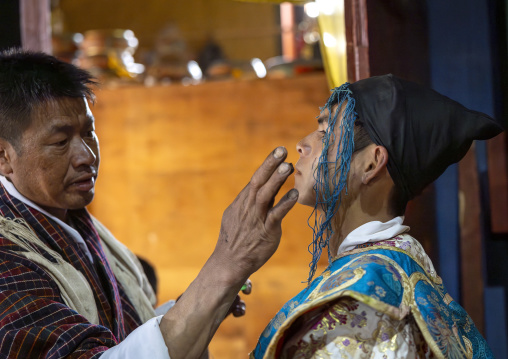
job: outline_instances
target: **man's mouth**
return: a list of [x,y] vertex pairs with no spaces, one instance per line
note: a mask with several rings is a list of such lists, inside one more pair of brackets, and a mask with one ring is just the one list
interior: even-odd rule
[[77,190],[87,192],[94,188],[95,184],[95,175],[93,174],[88,174],[81,176],[74,180],[71,184],[71,186],[77,189]]

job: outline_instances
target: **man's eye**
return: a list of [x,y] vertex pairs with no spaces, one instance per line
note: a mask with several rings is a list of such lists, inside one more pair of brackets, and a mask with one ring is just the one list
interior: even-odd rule
[[67,143],[67,139],[64,139],[64,140],[56,142],[55,144],[54,142],[54,145],[58,146],[62,147],[60,146],[65,146]]

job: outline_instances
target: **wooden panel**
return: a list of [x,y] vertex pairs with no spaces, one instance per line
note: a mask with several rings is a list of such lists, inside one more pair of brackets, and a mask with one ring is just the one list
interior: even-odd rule
[[[152,262],[159,273],[160,302],[176,297],[184,291],[213,250],[218,234],[223,211],[246,184],[254,171],[272,149],[279,145],[288,147],[290,163],[298,160],[295,144],[304,136],[316,128],[316,118],[329,93],[324,73],[280,80],[211,83],[190,87],[176,85],[167,87],[104,89],[97,92],[97,102],[93,109],[100,141],[102,157],[96,195],[90,209],[118,238],[135,252]],[[254,291],[246,298],[248,315],[244,318],[228,318],[211,344],[217,358],[243,358],[254,346],[265,325],[283,304],[304,287],[311,255],[306,251],[313,234],[306,224],[311,208],[297,205],[283,223],[283,237],[278,251],[266,266],[253,275]],[[281,191],[287,192],[294,184],[291,177]]]
[[389,1],[367,0],[368,26],[368,49],[370,76],[376,76],[391,73],[405,79],[425,85],[430,85],[429,38],[427,1],[411,1],[399,0]]
[[347,47],[348,69],[348,81],[352,83],[370,76],[369,61],[369,50],[367,16],[367,9],[366,0],[344,0]]
[[34,51],[42,51],[47,53],[51,53],[51,39],[50,16],[50,0],[20,0],[21,33],[22,43],[22,48]]
[[488,158],[488,167],[489,187],[491,211],[491,229],[493,233],[502,234],[508,234],[508,154],[507,156],[508,149],[506,132],[505,132],[492,139],[487,142]]
[[480,333],[484,333],[484,299],[483,294],[484,290],[483,271],[483,250],[482,241],[480,191],[474,143],[467,154],[459,163],[459,212],[460,234],[461,260],[461,303],[473,320]]

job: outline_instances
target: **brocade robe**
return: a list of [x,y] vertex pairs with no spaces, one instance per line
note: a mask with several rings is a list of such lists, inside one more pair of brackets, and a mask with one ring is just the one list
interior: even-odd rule
[[266,328],[260,338],[257,347],[250,355],[255,358],[377,358],[493,358],[490,349],[463,308],[449,296],[430,260],[419,243],[406,233],[390,239],[358,245],[353,249],[340,254],[317,279],[294,298],[287,302]]

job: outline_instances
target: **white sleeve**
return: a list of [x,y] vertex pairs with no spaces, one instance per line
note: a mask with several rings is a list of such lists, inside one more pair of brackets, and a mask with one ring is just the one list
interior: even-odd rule
[[141,358],[160,359],[170,359],[168,350],[159,327],[160,322],[163,316],[162,315],[152,318],[129,334],[124,340],[114,347],[108,350],[101,355],[101,359],[137,359]]
[[174,300],[169,300],[169,301],[163,304],[156,308],[155,309],[155,313],[157,316],[161,315],[165,315],[169,310],[170,309],[175,305],[176,301]]

